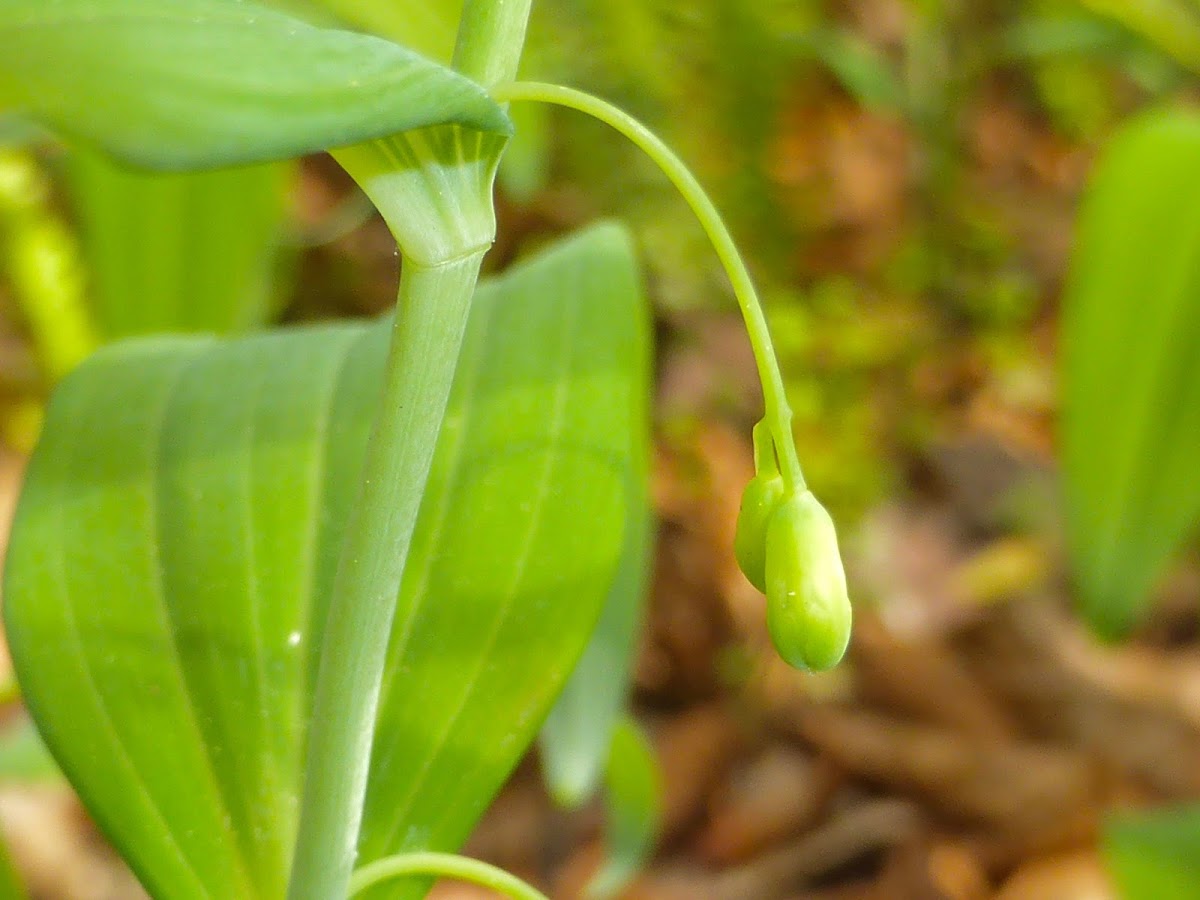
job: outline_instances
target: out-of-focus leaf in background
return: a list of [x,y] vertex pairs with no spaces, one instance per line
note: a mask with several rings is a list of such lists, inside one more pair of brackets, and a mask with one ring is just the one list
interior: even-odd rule
[[1083,5],[1098,14],[1112,18],[1134,31],[1142,34],[1181,63],[1195,71],[1200,71],[1200,9],[1190,0],[1141,0],[1135,3],[1124,0],[1082,0]]
[[[410,556],[389,656],[360,850],[362,862],[401,850],[456,848],[537,732],[580,656],[627,562],[627,542],[648,516],[645,452],[649,437],[644,402],[649,393],[649,324],[632,247],[624,229],[608,225],[589,229],[505,277],[473,314],[451,402]],[[367,896],[413,896],[412,888]]]
[[613,733],[605,780],[606,829],[607,859],[588,886],[588,896],[598,900],[615,896],[640,869],[652,853],[660,825],[662,801],[662,786],[654,751],[636,723],[629,718],[618,724]]
[[23,148],[0,149],[0,275],[11,288],[45,376],[52,381],[62,377],[94,349],[98,338],[84,300],[84,280],[75,237],[52,205],[50,181],[34,154]]
[[1137,619],[1161,570],[1200,519],[1200,291],[1200,121],[1194,112],[1164,112],[1131,123],[1107,149],[1093,177],[1082,215],[1064,302],[1062,333],[1063,422],[1061,436],[1070,560],[1081,609],[1094,627],[1107,636],[1122,635]]
[[1121,896],[1133,900],[1144,898],[1156,900],[1188,900],[1200,895],[1200,808],[1192,807],[1134,814],[1123,814],[1112,819],[1106,827],[1105,848],[1108,866],[1114,877]]
[[[26,701],[51,749],[96,818],[151,890],[180,896],[277,897],[283,894],[295,826],[311,686],[321,644],[322,619],[380,383],[390,324],[300,329],[226,342],[195,338],[156,338],[111,345],[67,378],[56,396],[19,505],[5,576],[6,625]],[[645,517],[645,468],[630,456],[647,441],[643,401],[649,390],[646,317],[628,237],[615,226],[603,225],[547,252],[479,291],[399,600],[359,852],[363,862],[400,850],[456,848],[522,754],[578,659],[617,576],[627,530]],[[378,896],[410,896],[410,887],[378,890]]]
[[26,895],[24,889],[14,868],[6,844],[0,835],[0,896],[8,900],[22,900]]
[[[0,784],[15,783],[27,784],[49,782],[61,782],[62,775],[30,719],[23,715],[16,722],[8,723],[0,734]],[[0,892],[0,897],[6,896]]]
[[282,262],[279,251],[288,193],[296,173],[292,164],[276,163],[199,173],[159,174],[129,170],[88,149],[76,148],[67,159],[68,182],[79,225],[87,272],[90,307],[102,339],[168,332],[203,332],[234,334],[261,327],[273,319],[283,295],[279,285]]

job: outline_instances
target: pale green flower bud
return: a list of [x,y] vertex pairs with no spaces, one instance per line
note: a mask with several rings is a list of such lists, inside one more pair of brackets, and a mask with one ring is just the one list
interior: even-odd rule
[[759,591],[766,592],[766,579],[765,568],[767,524],[771,515],[781,503],[785,493],[785,486],[782,478],[777,474],[760,474],[749,482],[744,492],[738,516],[734,541],[735,558],[746,577]]
[[809,491],[779,502],[767,523],[765,549],[765,571],[768,625],[773,644],[784,660],[794,667],[809,670],[823,670],[833,667],[844,655],[850,637],[852,613],[834,525],[827,512]]

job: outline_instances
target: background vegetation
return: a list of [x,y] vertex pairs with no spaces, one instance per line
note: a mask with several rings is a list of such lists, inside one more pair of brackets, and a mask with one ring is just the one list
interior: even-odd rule
[[[1200,433],[1186,415],[1170,416],[1123,471],[1088,450],[1139,421],[1079,372],[1133,372],[1173,347],[1184,359],[1200,338],[1200,288],[1183,275],[1138,302],[1176,303],[1179,316],[1139,342],[1122,333],[1077,346],[1070,303],[1107,304],[1108,256],[1094,261],[1095,279],[1069,275],[1085,189],[1103,147],[1147,109],[1191,110],[1200,96],[1200,8],[1194,0],[1118,3],[1101,0],[704,0],[545,0],[535,5],[526,70],[609,97],[649,123],[690,162],[717,198],[764,288],[810,483],[834,513],[849,552],[859,628],[846,666],[824,677],[787,671],[770,653],[758,595],[738,574],[730,549],[738,498],[751,473],[749,431],[760,409],[748,347],[730,294],[697,224],[653,166],[597,124],[558,112],[524,112],[503,172],[497,269],[566,230],[606,214],[632,223],[644,257],[658,335],[654,499],[659,524],[649,617],[636,669],[637,712],[651,730],[665,778],[659,855],[630,897],[950,897],[1195,896],[1200,829],[1186,804],[1200,799],[1200,558],[1193,505],[1181,510],[1177,536],[1156,528],[1166,513],[1127,512],[1130,533],[1151,537],[1096,564],[1128,585],[1107,601],[1071,561],[1085,558],[1071,512],[1106,479],[1141,485],[1167,465],[1172,497],[1195,492]],[[5,496],[13,496],[50,386],[100,343],[129,334],[181,329],[238,332],[273,323],[374,314],[392,303],[397,265],[388,231],[330,159],[199,176],[140,176],[0,119],[0,408]],[[0,813],[18,868],[40,897],[134,896],[40,757],[14,703],[8,704]],[[542,796],[530,760],[468,849],[571,898],[599,861],[596,811],[565,817]],[[1195,272],[1199,159],[1171,168],[1153,146],[1131,163],[1111,163],[1110,193],[1135,196],[1157,175],[1162,205],[1146,210],[1120,205],[1096,217],[1148,223],[1117,248],[1131,256],[1124,287],[1136,291],[1166,256]],[[278,5],[394,37],[440,57],[452,39],[459,3],[294,2]],[[1197,367],[1178,364],[1154,388],[1162,407],[1188,409]],[[112,298],[145,297],[144,309]]]

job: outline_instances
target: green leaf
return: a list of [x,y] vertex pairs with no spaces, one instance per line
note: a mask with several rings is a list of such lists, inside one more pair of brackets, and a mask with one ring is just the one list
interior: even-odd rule
[[1190,900],[1200,895],[1200,806],[1138,814],[1127,814],[1115,817],[1106,824],[1104,845],[1107,861],[1122,897],[1161,900]]
[[[557,803],[572,808],[590,798],[606,765],[614,736],[628,699],[643,603],[647,588],[653,533],[649,494],[649,392],[630,396],[633,445],[628,449],[631,474],[628,484],[628,511],[619,568],[589,643],[545,723],[540,740],[546,784]],[[638,371],[649,371],[650,359],[636,361]],[[636,352],[649,353],[648,342],[641,342]]]
[[592,898],[608,898],[614,896],[637,874],[653,851],[660,824],[662,795],[659,771],[654,752],[634,720],[626,719],[614,730],[606,781],[606,798],[608,859],[589,885],[586,894]]
[[1104,153],[1088,191],[1065,295],[1062,332],[1064,395],[1062,435],[1068,546],[1080,603],[1091,625],[1107,636],[1119,636],[1135,621],[1164,565],[1194,527],[1200,514],[1200,480],[1195,477],[1200,451],[1200,214],[1200,115],[1169,112],[1145,118],[1126,128]]
[[[437,603],[417,602],[411,620],[395,627],[407,640],[392,646],[360,847],[363,861],[409,849],[453,849],[460,845],[505,775],[529,744],[582,652],[622,565],[627,531],[638,527],[639,506],[646,494],[647,417],[642,413],[649,391],[648,324],[630,244],[624,230],[604,225],[557,250],[472,320],[402,590],[439,599]],[[442,512],[428,529],[422,525],[431,500]],[[467,403],[477,424],[472,433],[458,411]],[[453,480],[443,453],[464,473]]]
[[[104,349],[66,380],[51,405],[43,441],[32,460],[15,522],[5,582],[7,631],[26,699],[47,743],[101,825],[156,897],[282,897],[295,830],[306,725],[328,594],[380,384],[390,322],[289,330],[228,342],[191,338],[144,339]],[[618,570],[631,499],[644,495],[631,450],[646,443],[645,420],[633,414],[648,389],[645,316],[628,239],[618,227],[592,229],[479,290],[409,560],[382,695],[359,862],[406,850],[457,848],[527,746],[584,647]],[[380,889],[379,896],[411,896],[412,886]]]
[[293,165],[278,162],[209,172],[173,174],[142,173],[119,167],[104,156],[80,148],[69,155],[68,179],[81,230],[94,321],[105,339],[164,332],[209,332],[232,335],[266,325],[276,313],[280,294],[274,288],[280,263],[278,249],[289,186],[295,173]]
[[[619,571],[607,598],[600,619],[580,661],[545,724],[540,741],[546,783],[556,802],[567,807],[579,806],[591,797],[605,768],[616,728],[622,716],[628,698],[638,630],[649,572],[648,567],[652,533],[646,472],[648,449],[644,445],[632,448],[631,461],[639,474],[631,483],[630,509]],[[647,414],[644,398],[633,398],[639,407],[633,415],[644,421]]]
[[474,82],[405,48],[369,35],[319,28],[253,3],[207,0],[8,0],[0,9],[0,108],[13,105],[71,136],[94,143],[123,160],[156,169],[209,168],[292,157],[435,124],[457,123],[488,131],[508,132],[506,114]]
[[906,104],[905,90],[885,55],[864,40],[848,32],[831,28],[818,28],[796,40],[797,49],[822,63],[837,80],[845,90],[866,107],[885,113],[904,112]]

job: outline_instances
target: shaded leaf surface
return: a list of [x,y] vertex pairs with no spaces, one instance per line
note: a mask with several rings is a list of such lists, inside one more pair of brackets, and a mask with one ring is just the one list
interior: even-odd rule
[[[651,529],[648,514],[637,515],[637,511],[648,511],[649,498],[640,492],[630,505],[634,512],[627,524],[620,568],[590,641],[543,728],[540,745],[547,786],[557,802],[568,807],[580,805],[590,798],[605,768],[613,736],[630,694],[629,685],[648,574]],[[644,491],[645,475],[634,479],[630,489]],[[636,448],[633,459],[640,463],[646,459],[646,448]]]
[[492,131],[508,131],[507,117],[476,83],[405,48],[371,36],[316,27],[253,3],[216,0],[9,0],[0,7],[0,108],[12,105],[67,133],[98,145],[126,161],[161,169],[205,168],[293,157],[425,126],[452,122]]
[[[379,386],[390,323],[294,329],[226,343],[194,338],[149,339],[105,349],[65,381],[56,397],[19,506],[6,575],[6,613],[13,654],[31,710],[63,769],[153,894],[165,897],[282,897],[295,830],[307,717],[324,611]],[[625,233],[610,226],[592,230],[479,290],[402,591],[382,704],[361,846],[361,862],[401,849],[457,847],[527,745],[582,650],[618,568],[631,499],[645,496],[630,454],[645,443],[644,420],[630,414],[646,388],[646,323]]]
[[1150,117],[1133,124],[1111,145],[1093,180],[1083,216],[1064,303],[1064,391],[1063,448],[1069,548],[1082,607],[1095,628],[1109,635],[1121,634],[1134,621],[1160,571],[1200,517],[1200,479],[1196,479],[1196,462],[1200,457],[1200,215],[1200,116],[1179,113]]
[[97,154],[80,149],[71,153],[68,163],[69,181],[82,233],[94,322],[106,339],[165,332],[210,332],[232,335],[268,324],[277,305],[274,285],[287,192],[294,168],[280,162],[207,172],[162,174],[130,171]]

